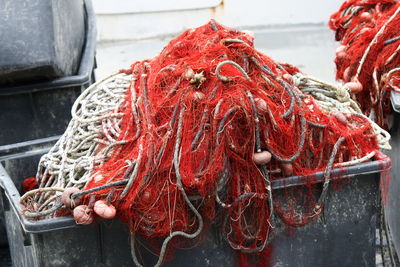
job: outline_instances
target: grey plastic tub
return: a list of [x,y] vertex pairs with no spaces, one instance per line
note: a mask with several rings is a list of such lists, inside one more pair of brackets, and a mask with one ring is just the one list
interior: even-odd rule
[[[81,94],[81,92],[94,82],[94,69],[96,66],[95,58],[96,36],[96,27],[95,16],[91,0],[85,0],[86,24],[85,28],[86,36],[86,40],[80,62],[78,73],[75,75],[59,78],[48,82],[41,83],[27,84],[22,86],[4,87],[0,87],[0,160],[7,155],[18,153],[35,148],[35,144],[40,147],[44,143],[58,139],[58,135],[62,134],[67,126],[71,118],[70,110],[77,97]],[[0,246],[7,246],[7,239],[5,234],[4,219],[0,203]]]
[[[42,154],[49,150],[56,142],[61,136],[53,136],[55,137],[44,138],[31,141],[24,142],[8,145],[0,146],[0,162],[7,159],[14,158],[22,158],[27,157],[31,155],[35,155]],[[8,245],[5,224],[5,220],[3,212],[2,202],[0,200],[0,247],[4,247]],[[31,176],[35,174],[33,172]]]
[[400,93],[392,92],[391,97],[392,106],[394,111],[392,121],[393,123],[390,130],[391,136],[391,142],[392,150],[387,154],[391,157],[393,166],[392,167],[390,186],[387,202],[385,206],[385,214],[388,225],[391,233],[392,239],[396,249],[397,255],[400,255]]
[[[79,55],[79,59],[76,63],[77,71],[70,75],[44,82],[38,82],[15,86],[0,86],[0,146],[4,145],[53,136],[59,135],[63,133],[71,118],[71,108],[76,99],[81,93],[85,89],[94,82],[94,69],[96,66],[95,58],[96,36],[96,24],[94,11],[90,0],[85,0],[84,3],[85,20],[86,24],[82,26],[85,32],[83,51]],[[66,48],[67,51],[62,51],[68,54],[73,53]],[[64,15],[68,14],[68,10],[63,10]],[[62,0],[53,2],[70,2]]]
[[[276,266],[375,266],[375,254],[376,230],[379,219],[379,174],[390,166],[390,159],[384,156],[373,161],[349,167],[334,170],[333,175],[338,178],[348,179],[341,186],[340,190],[329,190],[323,220],[313,222],[303,227],[292,229],[289,233],[285,231],[276,236],[272,244],[272,263]],[[19,152],[19,155],[3,159],[0,168],[0,186],[3,190],[1,194],[5,212],[6,224],[13,264],[15,266],[133,266],[130,250],[128,231],[126,225],[122,225],[118,219],[107,221],[99,221],[89,226],[77,226],[72,217],[66,217],[36,221],[30,221],[21,216],[21,208],[19,204],[20,194],[18,189],[23,178],[34,175],[41,153],[25,155]],[[191,249],[177,251],[173,260],[164,266],[235,266],[235,254],[215,231],[210,231],[204,243]],[[291,177],[274,181],[273,186],[277,195],[283,186],[301,186],[304,180],[300,177]],[[143,249],[139,253],[147,266],[152,266],[157,259]],[[316,173],[316,181],[322,181],[323,173]]]
[[52,0],[2,0],[0,3],[0,38],[2,41],[0,48],[0,85],[53,79],[64,76],[70,76],[76,73],[79,66],[81,54],[85,40],[85,34],[84,11],[83,0],[56,1]]

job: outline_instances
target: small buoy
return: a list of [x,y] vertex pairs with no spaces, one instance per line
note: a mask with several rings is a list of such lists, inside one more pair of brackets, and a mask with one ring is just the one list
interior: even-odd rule
[[348,123],[348,121],[346,117],[343,113],[335,113],[334,116],[340,121],[346,124]]
[[143,202],[147,202],[149,201],[151,197],[151,192],[150,194],[149,190],[145,190],[142,195],[142,200]]
[[97,183],[99,182],[104,178],[103,175],[99,174],[96,174],[94,177],[94,182]]
[[283,163],[282,165],[282,169],[283,173],[285,176],[289,176],[293,174],[293,165],[290,163]]
[[271,161],[272,155],[270,152],[266,151],[261,151],[263,152],[258,152],[253,154],[253,160],[255,164],[260,165],[269,163]]
[[354,80],[345,84],[344,83],[344,87],[345,87],[349,88],[352,93],[358,93],[362,91],[363,87],[361,83],[356,79],[354,79]]
[[360,32],[361,34],[365,34],[369,33],[372,29],[369,27],[365,27],[361,29]]
[[345,56],[346,54],[346,48],[348,48],[344,45],[339,46],[336,50],[336,56],[341,58]]
[[346,51],[346,46],[344,45],[339,46],[336,50],[336,57],[339,58],[345,58],[346,56],[347,55],[345,49]]
[[344,52],[340,52],[342,53],[338,53],[337,52],[336,57],[340,59],[346,58],[347,54]]
[[336,50],[336,54],[343,52],[345,52],[346,48],[346,46],[344,45],[340,45]]
[[282,74],[284,75],[282,76],[284,80],[285,80],[290,83],[294,82],[293,81],[293,79],[292,75],[291,75],[287,73],[286,74]]
[[343,80],[345,81],[349,81],[350,79],[350,67],[347,67],[344,71],[343,76]]
[[94,212],[99,216],[106,219],[110,219],[115,217],[116,213],[116,209],[113,205],[109,204],[107,205],[106,201],[104,200],[99,200],[95,202],[94,207]]
[[68,187],[70,188],[66,188],[61,196],[61,200],[67,208],[74,208],[80,204],[82,200],[81,197],[78,197],[74,199],[71,198],[71,195],[75,193],[81,192],[82,191],[78,188],[74,187]]
[[205,98],[205,97],[204,93],[197,91],[196,91],[192,93],[192,98],[194,102],[199,102]]
[[73,209],[73,215],[76,223],[79,224],[87,225],[92,223],[94,220],[94,218],[93,213],[91,209],[89,209],[87,205],[80,205]]
[[255,98],[254,101],[255,101],[256,107],[258,110],[259,111],[263,113],[267,111],[267,105],[265,101],[266,100],[264,100],[260,98]]
[[372,15],[368,12],[363,12],[362,14],[361,12],[360,18],[362,22],[367,22],[371,21],[372,17]]

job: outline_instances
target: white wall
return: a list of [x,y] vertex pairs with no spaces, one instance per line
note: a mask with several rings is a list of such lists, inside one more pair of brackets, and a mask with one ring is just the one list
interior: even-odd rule
[[330,14],[336,11],[344,0],[246,0],[224,0],[224,6],[226,7],[218,9],[217,15],[216,17],[222,21],[220,22],[234,26],[238,26],[273,25],[307,23],[327,23]]
[[135,40],[170,35],[180,32],[188,28],[195,27],[207,23],[209,19],[214,18],[221,23],[231,27],[250,28],[281,25],[327,23],[330,14],[337,10],[343,0],[280,0],[198,0],[148,0],[144,1],[124,0],[93,0],[97,16],[98,36],[98,41]]

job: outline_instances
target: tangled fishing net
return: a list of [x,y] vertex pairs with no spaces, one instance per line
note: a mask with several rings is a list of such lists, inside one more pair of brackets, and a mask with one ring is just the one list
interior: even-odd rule
[[400,92],[400,15],[400,2],[396,0],[347,0],[337,12],[332,15],[329,24],[332,29],[336,31],[336,40],[341,42],[341,46],[337,49],[335,62],[337,67],[337,79],[344,81],[350,89],[361,106],[363,112],[375,120],[379,125],[388,127],[388,116],[391,110],[390,99],[390,91]]
[[[212,22],[201,27],[188,30],[168,44],[159,55],[152,59],[134,63],[130,68],[108,77],[89,88],[76,102],[72,110],[73,117],[67,130],[51,151],[41,158],[37,176],[40,188],[28,192],[21,199],[26,217],[37,219],[74,214],[78,223],[92,223],[95,214],[107,218],[117,216],[127,223],[131,233],[132,254],[136,265],[142,265],[136,256],[135,236],[139,235],[149,240],[162,239],[155,252],[159,255],[157,266],[164,261],[168,246],[173,248],[182,246],[186,239],[201,239],[201,235],[213,224],[217,224],[230,246],[241,253],[264,253],[280,222],[292,226],[301,226],[317,218],[323,209],[333,168],[362,162],[371,159],[379,148],[388,148],[389,134],[362,114],[346,88],[328,84],[303,74],[293,66],[278,63],[254,49],[252,36]],[[302,175],[309,186],[304,190],[291,190],[293,199],[278,200],[274,198],[273,182],[291,175]],[[313,174],[318,171],[324,171],[323,187],[313,184]],[[303,204],[299,210],[298,201]]]

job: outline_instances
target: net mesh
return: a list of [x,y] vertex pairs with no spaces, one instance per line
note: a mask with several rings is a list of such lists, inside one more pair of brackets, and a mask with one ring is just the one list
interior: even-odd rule
[[329,26],[336,31],[336,40],[341,42],[341,46],[337,50],[335,61],[337,69],[336,78],[345,82],[352,88],[354,97],[359,103],[365,115],[373,117],[376,122],[380,125],[387,128],[389,126],[391,109],[390,100],[390,92],[395,91],[400,92],[400,70],[399,65],[400,57],[399,53],[400,49],[400,2],[393,0],[370,0],[366,1],[362,0],[345,1],[338,11],[332,15],[329,22]]
[[[270,252],[268,245],[280,224],[296,227],[304,225],[318,218],[323,209],[333,167],[340,167],[370,159],[378,148],[387,145],[388,138],[380,128],[357,111],[358,107],[349,97],[347,91],[304,76],[298,69],[288,64],[280,64],[255,49],[251,35],[211,22],[201,27],[188,30],[173,40],[153,59],[136,62],[129,68],[119,71],[122,86],[108,87],[106,83],[98,87],[97,91],[89,92],[74,105],[77,115],[93,116],[71,122],[69,129],[52,151],[43,158],[38,173],[40,188],[33,194],[24,196],[21,201],[26,205],[25,216],[38,217],[54,216],[54,210],[63,206],[57,200],[62,189],[73,185],[83,189],[83,203],[90,208],[94,201],[104,200],[106,204],[115,207],[117,214],[130,228],[134,262],[140,265],[135,253],[135,235],[139,235],[150,241],[160,258],[156,265],[161,264],[171,252],[171,248],[185,246],[187,240],[201,241],[201,236],[212,224],[218,225],[225,240],[237,251],[240,263],[248,261],[247,253],[262,254],[261,261],[267,259]],[[274,195],[271,182],[292,175],[303,176],[302,187],[286,188],[284,194]],[[76,144],[70,149],[63,145],[78,136],[85,146]],[[323,183],[317,183],[313,173],[324,171]],[[42,199],[41,208],[32,204]],[[85,139],[89,132],[96,137]],[[74,164],[83,158],[85,164]],[[47,207],[48,211],[38,212]],[[74,166],[68,169],[61,166]]]

